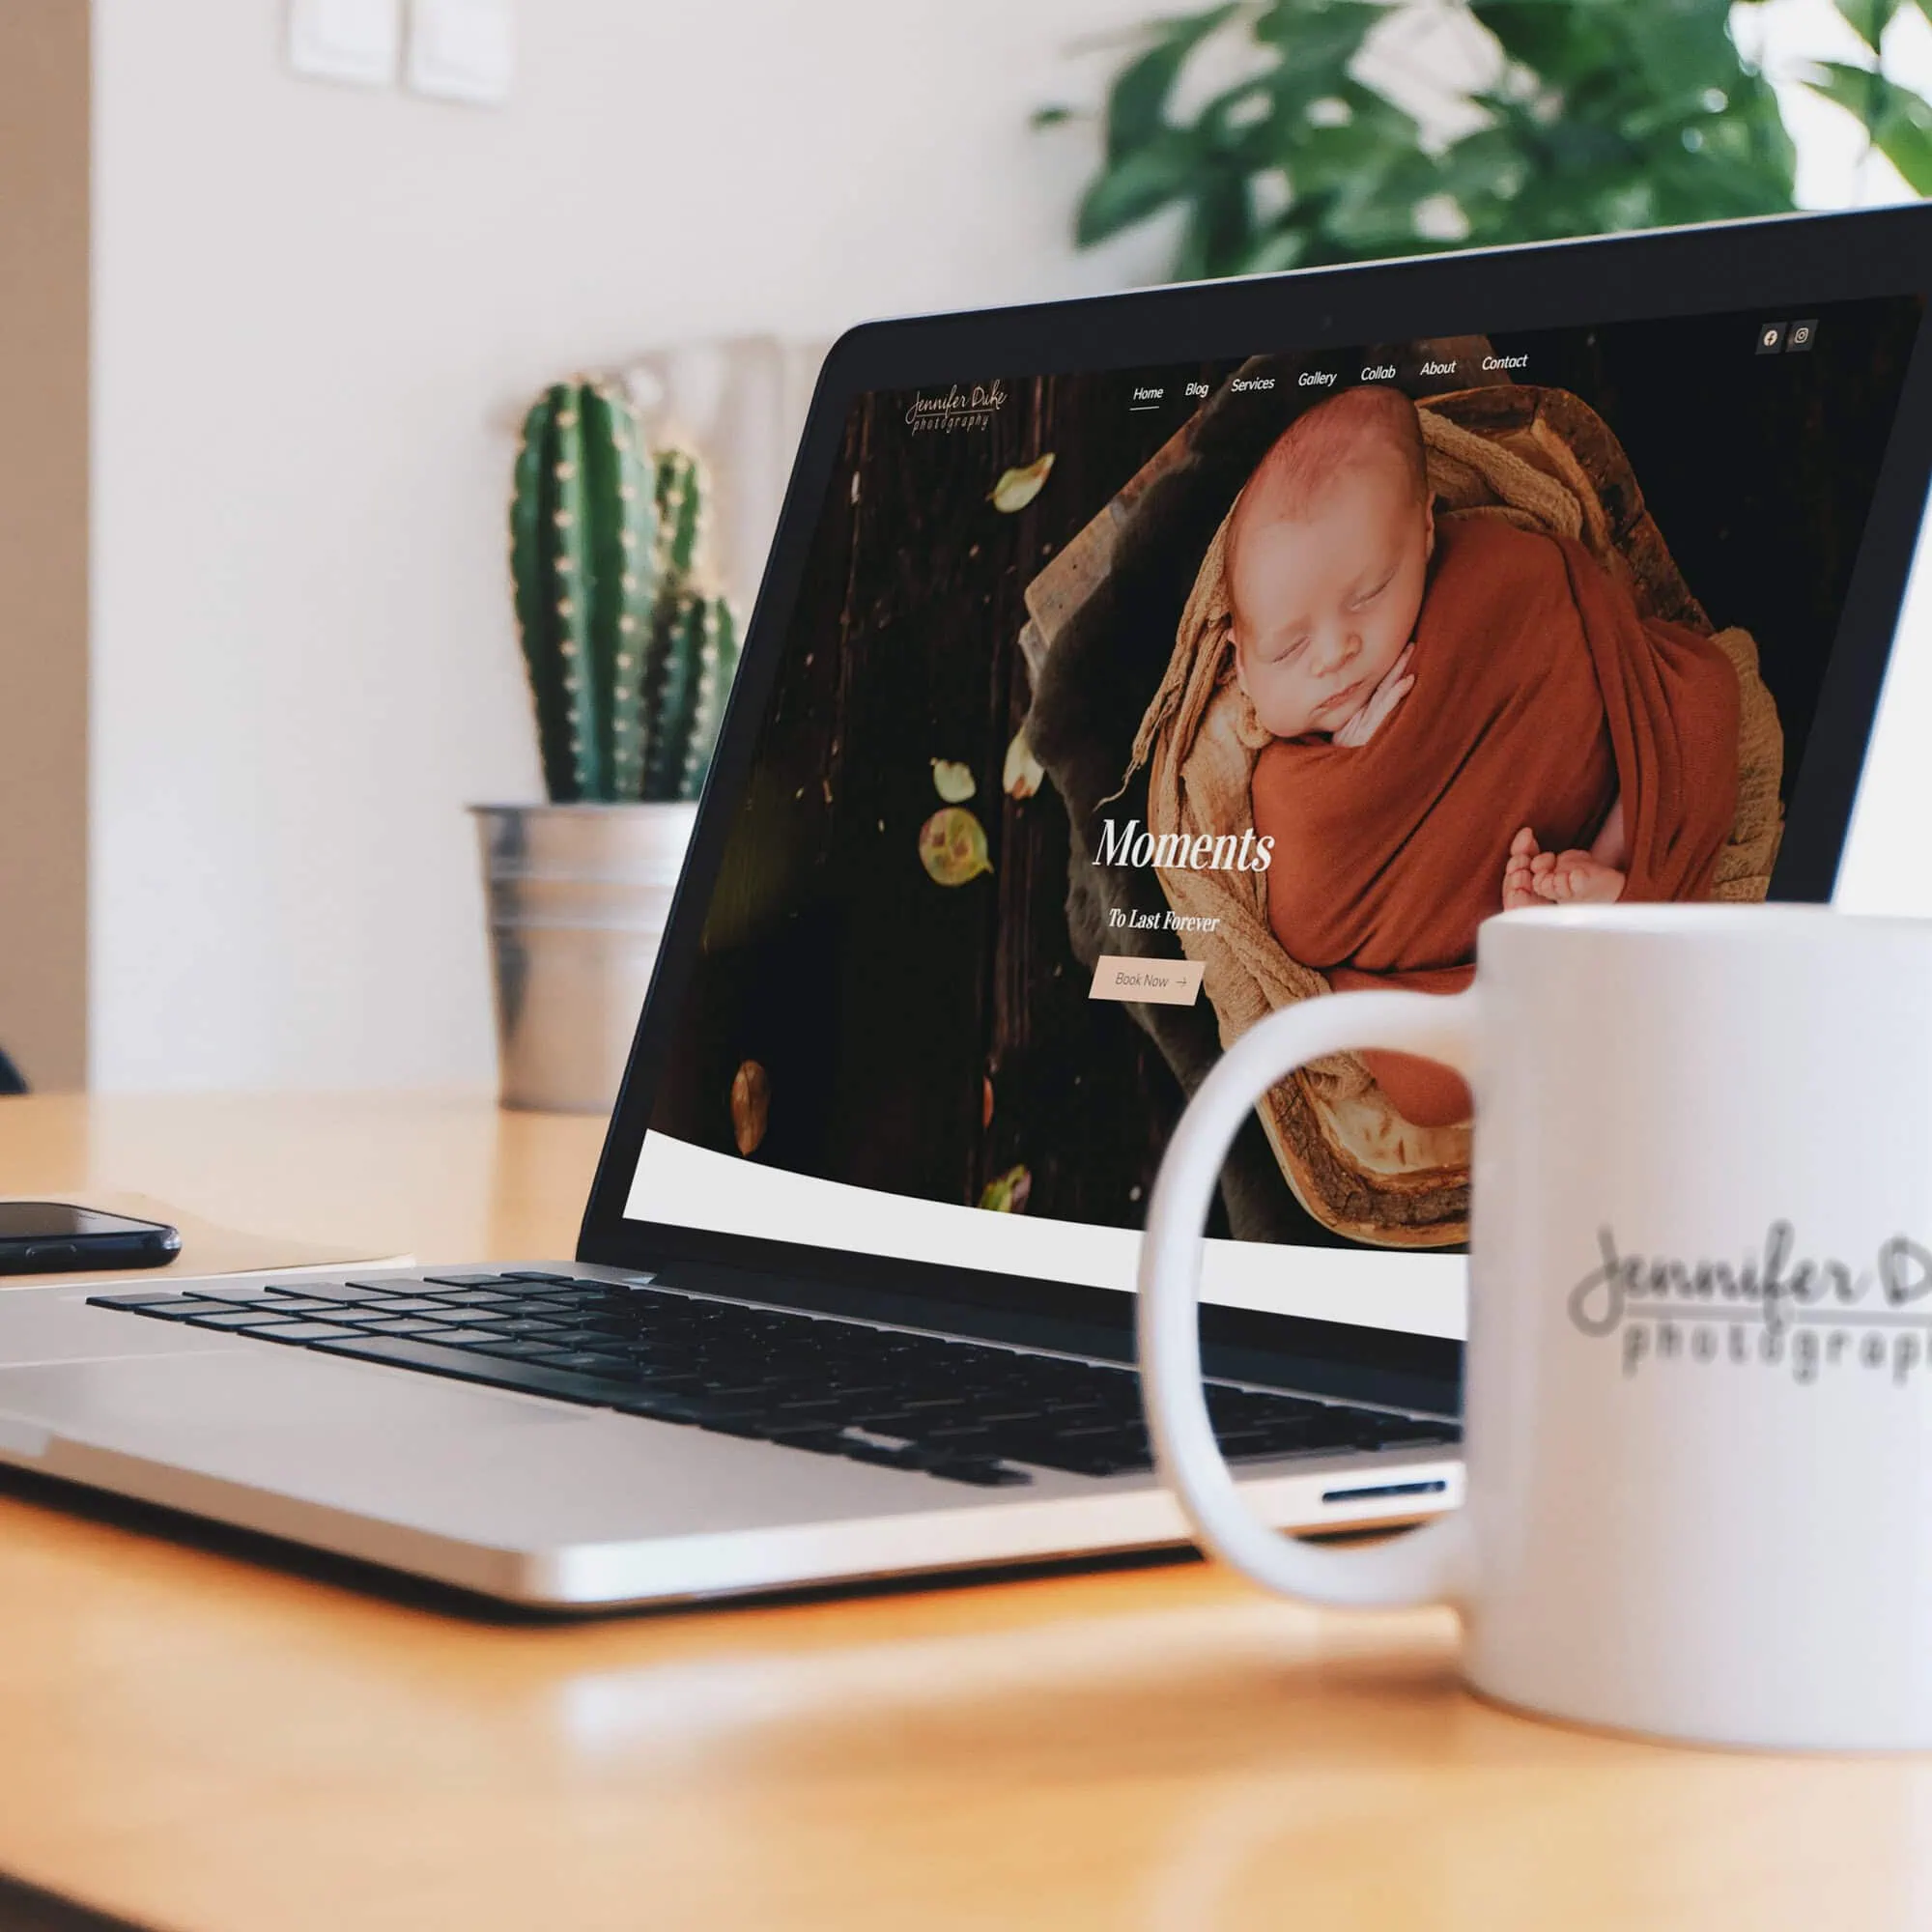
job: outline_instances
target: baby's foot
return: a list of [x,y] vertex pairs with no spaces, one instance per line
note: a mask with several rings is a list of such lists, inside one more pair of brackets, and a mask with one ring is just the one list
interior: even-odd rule
[[1531,866],[1535,895],[1549,902],[1564,904],[1605,904],[1619,901],[1626,883],[1626,873],[1599,861],[1585,850],[1574,850],[1555,855],[1540,854]]
[[1502,881],[1502,904],[1505,911],[1533,907],[1543,901],[1535,886],[1534,865],[1540,857],[1546,859],[1550,855],[1541,854],[1532,830],[1525,826],[1516,836],[1510,847]]

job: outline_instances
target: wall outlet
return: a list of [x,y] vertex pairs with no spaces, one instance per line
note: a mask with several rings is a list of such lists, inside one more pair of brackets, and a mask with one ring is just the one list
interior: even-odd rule
[[412,0],[408,84],[419,94],[475,104],[499,104],[509,98],[515,64],[514,0]]
[[288,14],[288,54],[292,70],[300,75],[367,86],[388,86],[395,81],[401,45],[401,0],[290,0]]

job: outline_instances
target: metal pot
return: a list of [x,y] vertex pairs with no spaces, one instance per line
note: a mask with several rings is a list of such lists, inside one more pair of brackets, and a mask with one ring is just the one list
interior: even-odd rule
[[622,1075],[696,815],[693,803],[473,806],[482,853],[493,956],[502,1104],[515,1108],[597,1114],[610,1112]]

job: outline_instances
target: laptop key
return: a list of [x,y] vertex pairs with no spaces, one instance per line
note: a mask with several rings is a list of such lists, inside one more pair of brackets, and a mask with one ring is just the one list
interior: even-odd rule
[[177,1315],[191,1303],[178,1293],[152,1293],[106,1294],[88,1297],[87,1305],[145,1314],[155,1312]]
[[931,1411],[917,1411],[901,1406],[896,1408],[881,1403],[859,1405],[846,1412],[845,1419],[850,1425],[896,1436],[910,1437],[923,1434],[934,1425]]
[[232,1305],[195,1299],[177,1298],[172,1301],[128,1308],[122,1311],[146,1317],[189,1323],[206,1315],[237,1313]]
[[526,1359],[540,1360],[553,1355],[554,1351],[547,1349],[542,1343],[530,1340],[502,1339],[469,1345],[474,1352],[503,1357],[507,1359]]
[[621,1323],[587,1323],[573,1316],[567,1321],[558,1324],[558,1339],[560,1344],[581,1347],[592,1347],[628,1333]]
[[610,1404],[621,1412],[643,1419],[696,1426],[714,1413],[696,1391],[618,1391]]
[[356,1331],[332,1323],[317,1321],[275,1322],[270,1321],[252,1325],[243,1331],[252,1338],[302,1345],[328,1340],[354,1339]]
[[[771,1441],[779,1439],[769,1416],[761,1411],[739,1413],[726,1410],[699,1420],[698,1426],[714,1433],[735,1435],[742,1438]],[[813,1431],[798,1431],[793,1433],[809,1439],[837,1438],[837,1430],[828,1427]]]
[[980,1486],[1029,1485],[1034,1478],[1024,1470],[1007,1465],[995,1456],[960,1452],[952,1453],[913,1440],[897,1439],[865,1429],[847,1429],[838,1436],[840,1451],[850,1459]]
[[547,1349],[540,1358],[551,1366],[561,1370],[605,1376],[616,1380],[628,1380],[632,1365],[624,1356],[586,1350],[561,1351]]
[[317,1352],[412,1369],[593,1406],[612,1406],[621,1390],[605,1381],[532,1362],[508,1360],[466,1350],[450,1349],[412,1338],[368,1335],[346,1342],[323,1342],[312,1345]]
[[937,1457],[926,1460],[923,1465],[925,1473],[944,1479],[983,1487],[1020,1486],[1030,1484],[1033,1479],[1027,1471],[992,1458]]
[[1375,1418],[1365,1429],[1365,1446],[1376,1448],[1417,1447],[1458,1444],[1461,1439],[1461,1430],[1456,1424],[1440,1419],[1390,1416]]
[[643,1395],[696,1395],[704,1389],[703,1378],[692,1372],[668,1369],[660,1371],[632,1364],[628,1368],[626,1379]]
[[946,1453],[967,1455],[977,1451],[998,1455],[1002,1439],[992,1429],[955,1427],[921,1432],[915,1439]]
[[824,1425],[819,1427],[781,1426],[763,1433],[763,1438],[779,1446],[804,1449],[813,1453],[828,1454],[843,1454],[839,1429],[834,1426]]
[[1221,1454],[1230,1464],[1309,1458],[1332,1458],[1349,1453],[1348,1445],[1297,1443],[1290,1441],[1256,1441],[1250,1437],[1223,1441]]

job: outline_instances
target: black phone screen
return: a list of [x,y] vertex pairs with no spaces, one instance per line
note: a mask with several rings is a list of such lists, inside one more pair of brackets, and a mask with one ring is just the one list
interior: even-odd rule
[[38,1239],[70,1239],[162,1231],[161,1225],[60,1203],[44,1202],[0,1202],[0,1242]]

